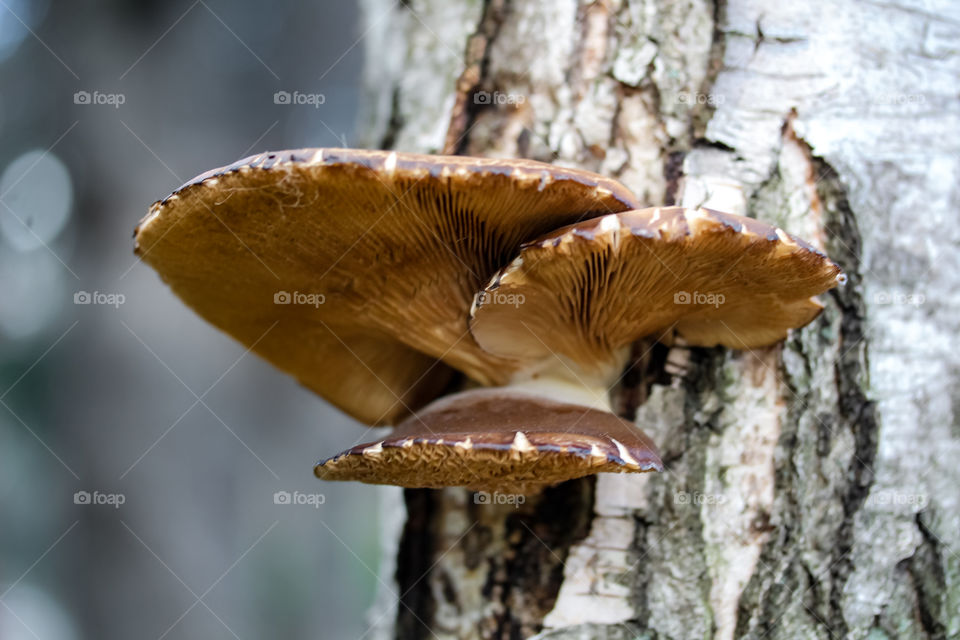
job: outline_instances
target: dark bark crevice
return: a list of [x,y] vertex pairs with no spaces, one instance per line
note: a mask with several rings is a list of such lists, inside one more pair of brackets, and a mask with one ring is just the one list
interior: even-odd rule
[[631,422],[635,420],[638,408],[645,403],[652,389],[655,384],[670,384],[671,377],[665,370],[667,357],[669,350],[666,346],[646,340],[639,340],[631,346],[630,358],[623,372],[618,386],[613,394],[616,400],[614,410],[618,416]]
[[406,489],[404,495],[408,516],[398,545],[396,578],[399,594],[399,602],[396,624],[396,637],[413,640],[431,637],[430,629],[426,625],[433,621],[436,604],[427,579],[423,572],[425,567],[431,567],[436,550],[435,536],[432,524],[436,510],[435,492],[427,489]]
[[927,635],[933,640],[945,640],[948,633],[943,622],[944,618],[943,595],[947,590],[946,578],[943,567],[943,551],[941,542],[928,527],[924,520],[925,510],[916,515],[915,521],[923,539],[911,558],[904,561],[906,570],[911,576],[916,597],[919,621]]
[[399,87],[394,87],[391,93],[390,115],[387,122],[387,126],[386,130],[381,138],[379,148],[382,149],[392,149],[396,143],[397,138],[405,124],[405,120],[402,114],[400,92]]
[[687,151],[674,151],[667,153],[664,165],[664,176],[666,185],[664,201],[664,206],[670,206],[678,204],[678,196],[680,192],[681,182],[683,175],[683,164]]
[[[708,57],[709,63],[701,88],[703,94],[709,95],[720,72],[723,68],[726,48],[726,35],[722,28],[725,21],[726,0],[714,0],[712,10],[712,32],[710,52]],[[704,139],[707,125],[712,116],[715,109],[709,102],[702,107],[694,111],[690,124],[691,140]]]
[[466,153],[469,143],[469,132],[481,111],[495,106],[488,100],[478,100],[479,93],[488,85],[490,49],[498,34],[508,12],[510,0],[484,0],[484,5],[480,20],[476,30],[468,39],[464,58],[464,69],[457,81],[455,102],[452,110],[444,145],[443,154],[458,155]]

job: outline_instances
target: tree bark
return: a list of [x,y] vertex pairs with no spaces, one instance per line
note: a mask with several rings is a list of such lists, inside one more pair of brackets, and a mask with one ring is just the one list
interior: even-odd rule
[[[385,537],[393,541],[371,636],[405,638],[960,638],[960,467],[958,324],[960,112],[956,98],[960,72],[960,7],[954,4],[832,0],[816,3],[734,0],[714,4],[701,0],[491,0],[470,2],[365,0],[368,100],[367,145],[401,150],[535,158],[616,176],[648,204],[706,205],[768,221],[822,246],[848,275],[848,284],[822,297],[824,314],[779,346],[753,352],[640,346],[614,397],[620,414],[635,421],[659,443],[668,471],[655,475],[605,475],[561,485],[519,506],[476,505],[467,490],[405,491],[406,519],[394,511]],[[385,490],[385,502],[397,510],[401,494]]]

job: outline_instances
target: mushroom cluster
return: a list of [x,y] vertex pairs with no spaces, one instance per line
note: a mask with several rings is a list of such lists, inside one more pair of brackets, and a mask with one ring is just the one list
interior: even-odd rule
[[838,267],[817,249],[777,228],[750,219],[709,210],[674,207],[642,209],[626,186],[592,173],[525,160],[501,160],[338,149],[307,149],[258,155],[200,175],[152,207],[135,231],[136,251],[199,314],[363,424],[396,426],[386,439],[358,445],[316,465],[318,478],[423,487],[465,486],[472,489],[521,493],[597,472],[643,472],[663,469],[655,445],[637,426],[612,414],[607,392],[623,370],[630,344],[641,337],[696,346],[758,347],[772,344],[816,317],[822,307],[811,297],[834,287],[842,276]]

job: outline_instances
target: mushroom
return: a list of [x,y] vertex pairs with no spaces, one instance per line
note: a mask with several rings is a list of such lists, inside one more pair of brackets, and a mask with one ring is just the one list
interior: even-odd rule
[[[618,372],[625,346],[641,337],[651,337],[669,344],[678,336],[689,346],[724,346],[736,349],[764,347],[784,339],[788,330],[807,325],[823,308],[813,297],[836,286],[844,278],[838,266],[819,250],[782,230],[752,219],[702,208],[659,207],[610,215],[567,226],[525,245],[513,262],[492,278],[471,309],[470,330],[481,347],[493,354],[556,366],[562,359],[567,377],[607,381]],[[522,300],[522,310],[497,301]]]
[[324,480],[357,480],[369,483],[428,488],[463,486],[476,491],[527,494],[560,482],[599,472],[662,471],[662,463],[654,443],[636,426],[606,410],[503,387],[468,390],[442,398],[401,422],[385,440],[358,445],[315,466],[315,475]]
[[477,296],[471,311],[470,331],[480,346],[491,354],[520,363],[504,388],[465,391],[436,401],[404,422],[385,440],[362,444],[317,465],[318,477],[417,486],[464,485],[476,489],[522,492],[600,471],[639,472],[663,468],[652,442],[633,425],[612,414],[607,392],[623,369],[630,343],[647,337],[670,344],[679,339],[689,346],[765,347],[784,338],[788,330],[810,323],[823,307],[810,297],[834,287],[841,278],[840,269],[819,250],[781,230],[751,219],[710,210],[668,207],[613,214],[567,226],[523,246],[517,258],[497,274]]
[[[352,416],[370,425],[399,424],[389,438],[359,445],[315,466],[318,477],[425,487],[461,485],[476,489],[522,492],[600,471],[641,472],[663,468],[654,445],[638,428],[611,413],[607,390],[625,364],[627,345],[641,337],[708,346],[753,347],[773,343],[814,318],[821,307],[809,297],[835,286],[840,270],[820,252],[783,231],[752,220],[702,209],[659,208],[637,211],[634,196],[618,182],[594,174],[523,160],[499,160],[336,149],[308,149],[258,155],[199,176],[153,207],[135,231],[136,250],[191,308]],[[457,369],[485,388],[467,390],[437,400]]]
[[457,368],[482,385],[508,382],[513,363],[480,350],[469,333],[466,318],[476,290],[515,254],[521,243],[561,225],[637,206],[633,195],[617,181],[586,172],[530,161],[431,156],[392,152],[340,149],[305,149],[257,155],[200,175],[154,205],[135,231],[136,253],[158,271],[174,292],[200,315],[355,418],[369,425],[391,424],[441,394]]

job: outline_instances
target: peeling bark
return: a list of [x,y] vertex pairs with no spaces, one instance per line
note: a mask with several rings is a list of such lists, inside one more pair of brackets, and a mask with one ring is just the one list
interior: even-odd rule
[[819,244],[846,270],[848,284],[824,297],[825,313],[779,347],[749,352],[638,345],[613,398],[620,414],[634,420],[660,444],[668,471],[658,476],[604,476],[563,485],[522,505],[481,505],[465,490],[407,491],[408,518],[399,548],[397,614],[376,629],[382,638],[960,638],[960,468],[960,354],[957,350],[960,256],[960,103],[960,11],[950,3],[823,2],[612,0],[492,0],[468,2],[364,0],[368,26],[369,144],[413,151],[535,158],[616,176],[650,204],[706,205],[763,219]]

